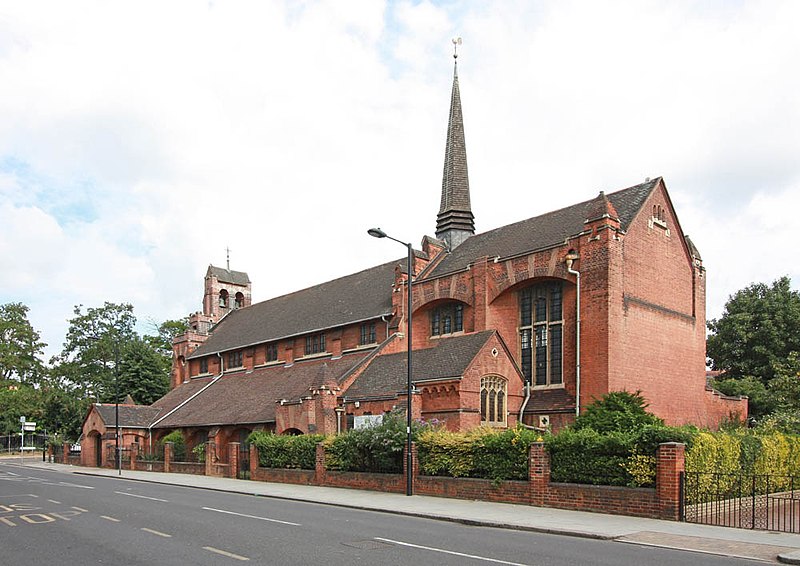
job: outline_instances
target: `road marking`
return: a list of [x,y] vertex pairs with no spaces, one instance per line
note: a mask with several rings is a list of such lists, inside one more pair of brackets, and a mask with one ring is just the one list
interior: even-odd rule
[[48,499],[48,502],[55,504],[61,504],[61,502],[59,501],[54,500],[50,499]]
[[88,510],[79,507],[73,506],[71,508],[78,511],[83,512],[88,512]]
[[248,561],[251,560],[247,557],[242,556],[208,546],[206,546],[202,549],[215,553],[241,561]]
[[168,500],[161,499],[152,497],[135,494],[124,492],[115,491],[114,493],[118,494],[132,497],[145,499],[155,501],[164,502],[168,502]]
[[158,531],[152,529],[146,528],[141,528],[142,531],[148,532],[152,534],[166,538],[172,538],[172,535]]
[[256,519],[265,521],[272,522],[294,526],[301,526],[301,524],[269,518],[256,516],[245,514],[224,510],[206,507],[202,507],[203,510],[206,510],[248,518]]
[[528,566],[524,564],[495,559],[476,555],[472,555],[433,547],[429,547],[395,540],[378,537],[375,537],[375,540],[403,546],[425,550],[462,557],[511,566]]
[[17,525],[5,517],[0,517],[0,523],[2,523],[6,525],[11,527],[15,527]]
[[100,515],[102,516],[100,517],[109,521],[116,522],[120,522],[120,520],[109,516]]
[[50,485],[62,486],[79,488],[84,489],[95,489],[95,487],[91,486],[84,485],[61,481],[56,484],[52,484]]
[[[55,522],[55,519],[45,514],[34,513],[32,514],[20,515],[19,518],[30,524],[41,524],[46,523]],[[38,517],[40,520],[34,520],[33,517]]]

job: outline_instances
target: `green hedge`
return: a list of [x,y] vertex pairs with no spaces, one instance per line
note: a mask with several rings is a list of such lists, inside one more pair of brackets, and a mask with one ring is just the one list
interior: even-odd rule
[[316,446],[325,439],[325,435],[309,435],[289,436],[277,435],[268,432],[258,431],[250,434],[247,440],[247,444],[253,444],[257,447],[260,467],[273,468],[315,469],[316,453]]
[[679,428],[656,425],[647,425],[638,430],[627,432],[613,432],[601,433],[589,428],[577,430],[567,429],[556,435],[548,436],[545,442],[551,461],[551,481],[600,485],[651,487],[655,486],[656,468],[656,452],[659,444],[666,442],[680,442],[691,446],[696,434],[694,429],[686,427]]
[[531,443],[541,439],[539,433],[521,428],[500,431],[487,428],[479,428],[468,432],[456,433],[441,429],[428,429],[421,432],[417,440],[417,445],[420,471],[423,475],[455,477],[487,478],[495,481],[508,480],[528,480],[528,457]]

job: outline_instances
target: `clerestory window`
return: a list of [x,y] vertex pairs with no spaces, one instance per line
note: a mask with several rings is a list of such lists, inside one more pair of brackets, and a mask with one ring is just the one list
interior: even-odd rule
[[243,366],[243,353],[241,350],[239,351],[230,352],[228,358],[229,365],[229,369],[234,368],[238,368]]
[[432,310],[430,315],[431,327],[431,336],[439,336],[463,331],[463,304],[459,303],[448,303]]
[[267,344],[266,349],[266,362],[273,362],[278,360],[278,346],[276,342],[271,344]]
[[361,325],[360,334],[360,340],[359,345],[365,345],[372,344],[376,343],[376,323],[365,323]]
[[314,334],[316,335],[307,336],[306,338],[305,355],[309,355],[326,352],[325,338],[325,334]]
[[535,285],[522,290],[519,294],[520,320],[519,328],[522,371],[527,381],[537,386],[559,385],[563,383],[562,366],[563,347],[562,342],[563,329],[562,286],[560,282]]

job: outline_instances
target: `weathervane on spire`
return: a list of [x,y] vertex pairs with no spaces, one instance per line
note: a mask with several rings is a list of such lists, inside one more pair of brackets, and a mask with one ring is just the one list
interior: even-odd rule
[[230,248],[226,246],[226,253],[227,267],[227,271],[230,272]]
[[458,56],[457,51],[458,46],[462,45],[462,41],[461,37],[451,39],[454,46],[454,52],[453,56],[456,60]]

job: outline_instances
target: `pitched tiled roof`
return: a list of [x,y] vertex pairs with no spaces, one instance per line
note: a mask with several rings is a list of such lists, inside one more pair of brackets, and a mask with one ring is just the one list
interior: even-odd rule
[[525,413],[536,413],[541,414],[549,412],[566,412],[575,410],[575,399],[567,393],[565,389],[561,388],[553,389],[531,390],[531,398],[525,409]]
[[206,276],[216,276],[219,281],[222,282],[245,286],[250,283],[249,277],[246,272],[235,271],[210,265],[209,266]]
[[381,265],[322,284],[233,311],[216,326],[205,343],[189,357],[194,358],[201,356],[338,326],[392,314],[391,289],[394,282],[394,269],[399,264],[406,265],[404,258]]
[[[119,404],[119,426],[125,428],[147,428],[160,411],[157,407],[137,405],[127,405]],[[114,427],[116,424],[116,405],[112,404],[98,404],[95,405],[96,410],[107,427]]]
[[[427,380],[450,378],[460,378],[479,351],[496,331],[490,330],[456,337],[439,339],[436,347],[413,351],[412,368],[412,379],[415,383]],[[343,395],[349,399],[388,396],[407,391],[407,352],[401,352],[376,356]]]
[[275,421],[276,402],[282,399],[293,401],[310,394],[310,389],[326,384],[337,383],[354,367],[364,359],[364,353],[346,355],[335,360],[327,358],[297,362],[291,366],[276,366],[259,368],[251,372],[242,371],[224,375],[186,404],[156,424],[154,428],[173,428],[191,426],[205,426],[267,423]]
[[[596,199],[593,199],[470,237],[450,253],[425,276],[432,277],[463,270],[473,261],[483,256],[506,258],[557,245],[582,231],[590,208]],[[630,223],[661,178],[657,178],[641,184],[606,195],[614,209],[618,213],[622,229],[627,230]]]

